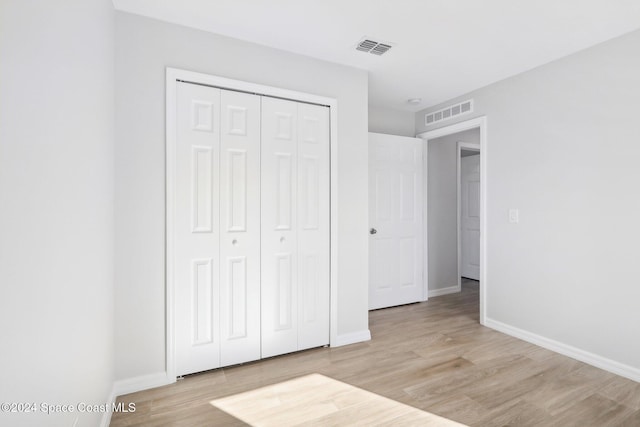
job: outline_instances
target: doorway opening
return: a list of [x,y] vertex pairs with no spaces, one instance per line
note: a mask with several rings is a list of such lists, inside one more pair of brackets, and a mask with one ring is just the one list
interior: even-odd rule
[[430,297],[460,292],[464,286],[479,286],[479,317],[481,325],[485,323],[486,292],[487,288],[486,271],[486,117],[480,117],[416,135],[424,140],[424,198],[426,205],[424,212],[424,281],[426,294]]

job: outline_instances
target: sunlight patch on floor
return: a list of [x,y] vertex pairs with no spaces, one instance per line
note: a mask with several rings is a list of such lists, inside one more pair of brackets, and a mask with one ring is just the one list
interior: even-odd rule
[[290,426],[311,424],[315,425],[410,426],[425,426],[458,427],[464,425],[358,388],[319,374],[310,374],[302,377],[219,399],[209,402],[215,407],[252,426]]

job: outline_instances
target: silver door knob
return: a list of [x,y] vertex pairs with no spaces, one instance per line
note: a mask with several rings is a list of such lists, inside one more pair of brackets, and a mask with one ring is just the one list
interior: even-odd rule
[[377,230],[375,228],[371,228],[370,230],[370,234],[373,235],[377,233]]

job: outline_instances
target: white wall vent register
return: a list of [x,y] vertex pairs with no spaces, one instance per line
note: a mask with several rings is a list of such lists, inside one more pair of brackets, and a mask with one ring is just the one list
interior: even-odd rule
[[445,108],[434,112],[429,113],[425,115],[425,125],[430,125],[459,116],[473,112],[473,99],[461,102]]
[[381,55],[385,53],[392,48],[392,44],[385,42],[379,42],[367,37],[366,37],[358,43],[356,47],[356,50],[373,54],[377,55]]

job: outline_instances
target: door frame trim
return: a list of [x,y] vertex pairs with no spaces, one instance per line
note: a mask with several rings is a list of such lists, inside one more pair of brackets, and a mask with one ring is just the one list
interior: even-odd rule
[[[480,133],[480,176],[481,184],[480,207],[480,288],[479,293],[480,301],[479,316],[480,324],[486,324],[487,291],[489,284],[487,280],[487,242],[488,238],[487,227],[487,179],[488,159],[487,116],[481,116],[472,119],[466,120],[450,125],[423,132],[415,135],[424,140],[423,158],[424,164],[424,192],[427,205],[424,211],[424,260],[425,266],[424,271],[428,272],[428,201],[426,197],[428,193],[428,141],[467,130],[478,128]],[[425,274],[425,291],[428,296],[428,274]]]
[[461,229],[462,222],[461,213],[461,153],[463,149],[478,151],[479,155],[481,151],[480,144],[464,142],[465,141],[458,141],[456,145],[457,145],[457,200],[457,265],[458,272],[457,277],[457,292],[461,291],[462,262]]
[[166,370],[168,382],[175,382],[175,378],[174,291],[175,286],[173,267],[171,261],[174,257],[174,241],[173,226],[175,207],[174,195],[176,169],[175,165],[177,81],[181,81],[226,89],[326,106],[330,107],[330,166],[330,329],[329,342],[331,346],[339,345],[337,329],[338,279],[337,271],[338,255],[338,156],[338,141],[337,124],[338,120],[337,99],[232,79],[174,68],[166,67],[166,139],[165,166],[166,170],[165,193],[165,283],[166,297],[165,308]]

